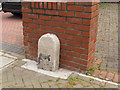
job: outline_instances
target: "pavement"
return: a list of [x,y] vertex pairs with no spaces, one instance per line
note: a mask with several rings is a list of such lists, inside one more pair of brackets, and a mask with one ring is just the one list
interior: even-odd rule
[[112,82],[99,79],[97,79],[93,77],[89,76],[89,77],[83,74],[81,75],[80,73],[74,72],[67,78],[69,79],[62,79],[53,77],[39,73],[37,73],[37,72],[22,68],[21,66],[25,64],[26,62],[21,60],[25,58],[25,57],[19,54],[14,54],[16,53],[7,52],[2,50],[1,49],[0,54],[1,52],[0,57],[4,57],[3,61],[7,59],[8,60],[12,60],[14,61],[4,66],[0,69],[0,72],[2,69],[2,73],[0,75],[1,76],[0,79],[1,82],[0,85],[2,85],[2,88],[116,88],[116,89],[118,88],[118,84]]
[[2,19],[2,31],[0,31],[0,35],[2,35],[2,40],[0,41],[4,42],[9,43],[14,45],[23,47],[23,32],[22,27],[23,29],[22,22],[22,18],[19,16],[14,16],[13,14],[9,13],[0,12],[0,13],[2,17],[1,21]]
[[1,47],[0,48],[2,50],[3,50],[15,53],[22,55],[24,55],[24,48],[21,46],[19,46],[5,42],[0,41],[0,46],[3,46]]
[[118,74],[119,71],[120,73],[120,68],[118,64],[119,64],[118,61],[118,55],[119,57],[118,52],[118,14],[119,16],[118,11],[118,5],[120,6],[118,3],[102,3],[100,6],[100,11],[99,9],[100,15],[99,13],[98,30],[97,36],[96,49],[96,58],[98,59],[102,59],[102,60],[101,64],[100,69],[108,72],[113,72]]
[[1,47],[0,48],[1,49],[12,52],[19,54],[24,55],[24,50],[23,45],[24,47],[23,40],[23,32],[22,28],[23,28],[22,24],[22,20],[21,16],[15,16],[12,14],[8,12],[9,13],[0,12],[0,16],[2,21],[1,26],[2,24],[2,28],[0,32],[1,37],[0,42],[0,46],[3,46]]

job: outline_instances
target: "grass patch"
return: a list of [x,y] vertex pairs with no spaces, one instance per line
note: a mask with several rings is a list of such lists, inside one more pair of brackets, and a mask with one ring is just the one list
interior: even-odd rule
[[92,67],[87,71],[86,72],[87,75],[92,75],[94,73],[95,69],[98,69],[96,67]]
[[31,84],[34,89],[34,86],[32,82]]
[[25,83],[23,78],[22,77],[22,82],[24,85],[24,87],[26,87]]
[[13,76],[15,79],[15,74],[13,72]]
[[57,78],[56,82],[58,82],[60,79],[61,78]]
[[16,85],[17,85],[16,81],[15,84]]
[[43,90],[43,88],[41,82],[38,80],[40,87],[41,85],[42,90]]
[[106,3],[100,2],[99,4],[99,8],[104,9],[108,6],[104,4]]

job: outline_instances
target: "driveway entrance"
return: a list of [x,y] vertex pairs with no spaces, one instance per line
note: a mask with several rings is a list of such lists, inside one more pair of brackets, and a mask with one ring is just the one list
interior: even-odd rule
[[2,31],[1,29],[2,40],[0,40],[0,44],[2,45],[2,49],[5,50],[20,54],[24,54],[23,49],[23,35],[22,22],[22,18],[19,16],[15,16],[10,13],[8,13],[0,12],[2,15]]

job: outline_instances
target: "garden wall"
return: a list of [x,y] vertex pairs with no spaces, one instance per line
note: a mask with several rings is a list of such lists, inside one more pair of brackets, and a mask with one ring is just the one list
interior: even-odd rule
[[60,55],[60,67],[75,71],[82,72],[80,71],[88,70],[95,60],[95,45],[97,33],[97,26],[99,11],[99,2],[65,2],[67,3],[61,2],[24,2],[22,3],[23,21],[23,26],[24,42],[25,54],[26,58],[27,58],[38,61],[37,60],[38,48],[38,40],[41,36],[42,35],[48,33],[52,33],[58,36],[59,39],[61,44]]

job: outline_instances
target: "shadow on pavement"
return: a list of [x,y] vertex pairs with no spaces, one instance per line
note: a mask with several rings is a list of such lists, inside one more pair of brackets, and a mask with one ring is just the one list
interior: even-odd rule
[[15,15],[11,14],[12,15],[6,18],[11,19],[22,19],[22,15],[20,14]]

